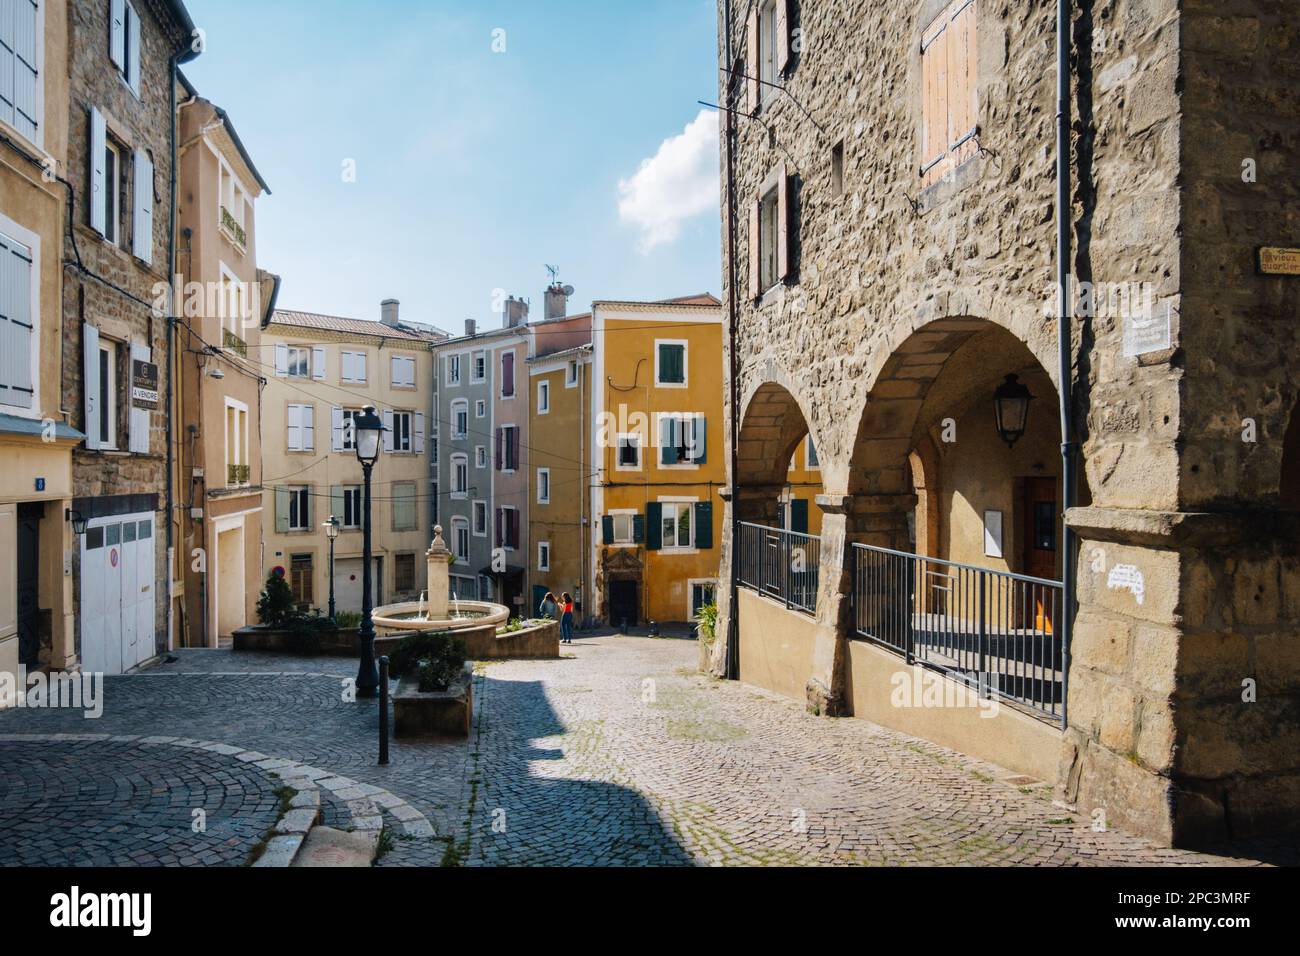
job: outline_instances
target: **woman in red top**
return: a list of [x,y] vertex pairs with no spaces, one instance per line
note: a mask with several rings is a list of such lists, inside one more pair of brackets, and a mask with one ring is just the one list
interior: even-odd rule
[[561,599],[560,604],[562,610],[561,625],[562,643],[572,643],[574,602],[569,592],[564,592]]

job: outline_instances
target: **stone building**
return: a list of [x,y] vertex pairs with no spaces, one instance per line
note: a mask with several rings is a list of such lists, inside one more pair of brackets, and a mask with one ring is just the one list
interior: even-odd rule
[[88,523],[72,562],[81,667],[114,674],[133,668],[172,644],[168,550],[175,542],[175,527],[169,520],[169,439],[172,435],[168,282],[172,249],[173,100],[176,64],[198,55],[193,23],[180,0],[69,0],[67,30],[68,102],[66,178],[73,188],[62,258],[70,262],[63,285],[62,406],[87,438],[73,454],[74,511]]
[[261,331],[274,309],[279,281],[258,268],[256,237],[256,204],[269,191],[226,111],[202,97],[182,72],[178,94],[178,233],[177,278],[181,282],[176,379],[181,411],[175,480],[180,528],[176,575],[183,582],[184,614],[175,632],[178,646],[216,647],[237,629],[255,621],[262,571],[262,395],[266,380]]
[[[1086,0],[1076,3],[1070,33],[1069,339],[1057,349],[1055,5],[1037,0],[720,1],[722,145],[725,306],[735,318],[727,439],[736,456],[726,500],[720,631],[711,667],[803,699],[818,713],[864,716],[1057,783],[1064,799],[1095,820],[1181,845],[1292,828],[1300,818],[1300,433],[1296,279],[1297,252],[1259,250],[1296,244],[1300,192],[1299,21],[1278,3],[1242,0],[1227,9],[1205,0]],[[821,530],[810,555],[779,532],[778,506],[792,451],[811,435],[820,463]],[[1069,427],[1078,493],[1064,501],[1062,419]],[[938,707],[895,693],[920,681],[939,681]],[[733,518],[774,529],[751,538]],[[980,706],[953,706],[966,689]]]

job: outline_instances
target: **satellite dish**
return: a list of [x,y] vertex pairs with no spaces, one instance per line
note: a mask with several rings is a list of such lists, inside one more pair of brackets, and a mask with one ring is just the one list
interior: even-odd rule
[[562,289],[563,293],[567,296],[572,296],[574,293],[574,287],[571,285],[565,285]]

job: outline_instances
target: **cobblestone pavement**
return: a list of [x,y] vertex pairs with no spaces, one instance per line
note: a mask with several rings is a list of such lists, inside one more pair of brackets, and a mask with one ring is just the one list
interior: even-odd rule
[[[1089,822],[1053,804],[1049,787],[1025,784],[1000,768],[862,721],[811,717],[794,703],[745,685],[712,681],[694,673],[697,646],[686,640],[581,635],[560,660],[497,662],[478,666],[473,733],[468,741],[393,741],[390,766],[377,767],[377,703],[345,700],[345,680],[356,672],[351,660],[189,650],[139,675],[107,679],[103,717],[93,721],[58,709],[0,711],[0,734],[168,734],[220,742],[309,765],[391,793],[400,805],[382,808],[386,824],[400,834],[411,813],[424,814],[438,832],[434,838],[400,835],[379,865],[1000,864],[1096,865],[1297,862],[1294,845],[1237,847],[1224,857],[1162,849],[1119,832],[1092,832]],[[240,862],[237,852],[215,861],[212,843],[188,839],[190,807],[221,790],[243,840],[266,829],[260,807],[267,782],[213,754],[195,759],[124,742],[0,741],[0,780],[16,767],[21,785],[0,787],[0,862],[63,862],[56,843],[41,842],[45,831],[109,818],[96,852],[115,862]],[[323,822],[347,826],[348,806],[326,790],[322,795]],[[142,834],[172,848],[138,859]],[[259,795],[253,809],[236,809],[234,788]],[[133,818],[126,807],[156,808],[152,817]],[[160,807],[185,807],[185,819],[167,817]],[[110,818],[90,794],[122,814]]]

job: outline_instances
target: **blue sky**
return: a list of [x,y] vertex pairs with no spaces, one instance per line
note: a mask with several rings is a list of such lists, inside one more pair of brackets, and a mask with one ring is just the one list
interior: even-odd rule
[[[716,6],[713,0],[386,0],[368,3],[295,0],[187,0],[187,9],[206,36],[206,51],[184,69],[201,94],[226,109],[273,194],[257,204],[258,264],[284,277],[280,306],[376,319],[381,298],[401,299],[403,317],[459,331],[467,317],[494,328],[493,293],[498,289],[532,299],[532,318],[541,317],[546,263],[559,265],[561,280],[577,287],[569,311],[584,311],[593,298],[656,298],[718,290],[721,282],[717,197],[717,115],[695,102],[716,100]],[[356,182],[344,182],[343,161],[355,160]]]

